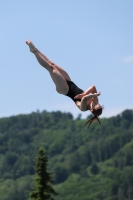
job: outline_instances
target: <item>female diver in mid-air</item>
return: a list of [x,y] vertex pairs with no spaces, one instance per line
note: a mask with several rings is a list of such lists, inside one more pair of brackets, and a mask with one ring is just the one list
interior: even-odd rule
[[29,46],[30,50],[36,57],[41,66],[48,70],[52,79],[55,84],[56,88],[56,91],[61,94],[65,95],[69,97],[74,101],[76,105],[81,111],[85,111],[89,110],[95,115],[88,121],[87,121],[85,125],[88,124],[90,125],[96,118],[100,124],[101,124],[98,118],[98,116],[102,114],[102,110],[103,108],[98,102],[98,97],[101,93],[97,91],[96,87],[93,85],[90,87],[85,91],[84,91],[78,87],[74,84],[69,76],[66,71],[51,61],[36,48],[33,43],[29,40],[27,40],[26,43]]

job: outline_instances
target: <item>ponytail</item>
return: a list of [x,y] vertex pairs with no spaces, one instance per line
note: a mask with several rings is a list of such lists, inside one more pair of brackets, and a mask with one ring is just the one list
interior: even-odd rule
[[88,123],[88,128],[90,126],[93,121],[97,120],[101,126],[101,123],[97,116],[96,115],[94,116],[89,120],[85,123],[84,128]]

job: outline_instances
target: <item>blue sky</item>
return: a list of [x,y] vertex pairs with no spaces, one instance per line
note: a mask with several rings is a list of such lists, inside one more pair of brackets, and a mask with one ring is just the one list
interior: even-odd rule
[[133,0],[94,0],[69,0],[65,1],[59,0],[42,0],[34,1],[1,0],[0,11],[1,30],[0,35],[1,52],[0,57],[0,117],[7,117],[20,114],[28,114],[40,110],[55,111],[59,110],[63,112],[71,112],[75,117],[81,113],[83,118],[87,116],[91,113],[88,111],[83,113],[76,107],[71,99],[65,96],[59,94],[55,91],[55,87],[47,71],[40,66],[36,60],[33,54],[30,53],[25,41],[30,38],[39,50],[43,52],[47,57],[67,71],[74,82],[85,91],[91,85],[95,85],[102,95],[99,98],[100,104],[105,106],[102,117],[109,117],[117,115],[124,110],[133,108],[133,92],[132,88],[133,82]]

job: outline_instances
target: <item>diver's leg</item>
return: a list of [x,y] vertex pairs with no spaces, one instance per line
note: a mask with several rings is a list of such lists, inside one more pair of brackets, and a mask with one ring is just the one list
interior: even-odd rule
[[[49,60],[48,62],[56,68],[62,75],[65,79],[71,81],[71,79],[67,72],[62,68],[57,65],[53,62]],[[39,51],[40,55],[43,57],[45,58],[43,59],[47,59],[47,57]]]
[[49,71],[49,72],[54,83],[55,83],[57,92],[63,94],[67,94],[69,89],[65,79],[57,68],[53,66],[55,65],[51,64],[48,59],[43,59],[45,58],[41,56],[38,49],[34,47],[34,45],[29,41],[28,41],[26,42],[30,49],[30,50],[36,57],[41,66],[42,66]]
[[38,51],[38,52],[42,58],[44,58],[45,61],[49,63],[51,64],[49,65],[53,65],[62,75],[66,80],[70,80],[71,82],[71,79],[67,72],[62,68],[58,66],[47,58],[44,54],[37,49],[29,39],[26,43],[28,43],[26,44],[30,43],[32,47],[32,50],[30,51],[35,51],[36,48]]

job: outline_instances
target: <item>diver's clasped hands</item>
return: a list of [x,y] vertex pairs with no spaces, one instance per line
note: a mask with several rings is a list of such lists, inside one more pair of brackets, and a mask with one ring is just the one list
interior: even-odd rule
[[102,94],[99,92],[95,93],[92,95],[96,94],[94,95],[99,96]]
[[86,96],[89,97],[93,97],[91,98],[99,96],[102,94],[99,92],[91,94],[87,94],[87,96],[85,92],[84,92],[80,94],[79,94],[74,97],[74,99],[81,99]]

